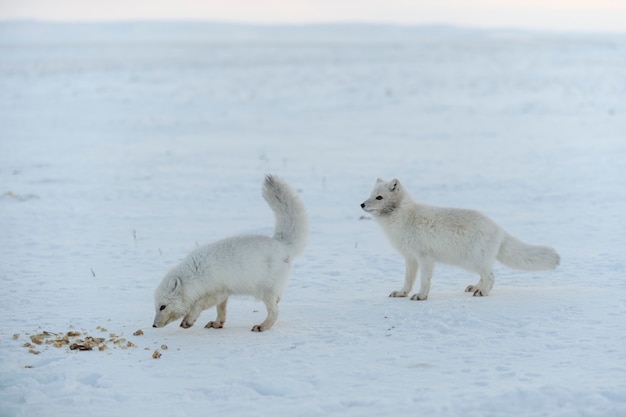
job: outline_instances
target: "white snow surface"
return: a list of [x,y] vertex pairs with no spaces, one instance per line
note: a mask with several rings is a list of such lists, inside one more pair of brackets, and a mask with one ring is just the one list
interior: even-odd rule
[[[0,416],[134,416],[626,416],[626,38],[592,35],[371,26],[262,27],[208,24],[85,24],[0,23],[0,306]],[[272,233],[274,217],[260,195],[266,173],[278,174],[297,189],[310,214],[311,232],[306,252],[296,259],[275,327],[260,334],[249,330],[266,315],[262,303],[246,297],[232,297],[224,329],[203,329],[216,311],[205,311],[194,328],[152,328],[153,292],[163,275],[197,245],[239,233]],[[375,222],[359,209],[377,178],[400,178],[416,200],[431,204],[479,209],[523,241],[555,247],[563,259],[556,271],[522,272],[497,265],[495,287],[488,297],[473,297],[462,290],[479,278],[458,268],[437,265],[428,301],[387,298],[403,283],[404,264]],[[95,336],[117,334],[133,342],[136,348],[80,351],[41,345],[37,356],[22,345],[42,331],[63,333],[73,329]]]

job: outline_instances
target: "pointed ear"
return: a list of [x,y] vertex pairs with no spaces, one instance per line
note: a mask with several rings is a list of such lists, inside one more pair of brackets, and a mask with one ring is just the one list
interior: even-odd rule
[[390,192],[394,192],[399,190],[400,188],[400,184],[399,180],[394,178],[394,179],[390,181],[388,185],[388,189]]
[[377,184],[383,182],[384,182],[384,180],[380,178],[377,178],[376,183]]
[[180,292],[182,289],[182,282],[180,278],[178,276],[174,281],[171,287],[171,291],[175,293],[178,292]]

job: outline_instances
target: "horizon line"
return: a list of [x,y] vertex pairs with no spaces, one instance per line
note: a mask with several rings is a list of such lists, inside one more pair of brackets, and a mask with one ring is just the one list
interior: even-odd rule
[[309,27],[338,26],[374,26],[407,29],[432,28],[492,32],[502,31],[509,32],[544,33],[557,34],[626,35],[626,27],[622,30],[611,28],[602,30],[585,28],[557,28],[529,27],[509,25],[477,24],[441,22],[404,22],[364,20],[345,20],[341,19],[331,20],[284,22],[286,21],[262,22],[257,21],[197,18],[141,18],[83,19],[57,19],[35,18],[0,18],[0,24],[36,24],[59,25],[104,25],[127,24],[206,24],[230,26],[244,26],[262,28],[286,28]]

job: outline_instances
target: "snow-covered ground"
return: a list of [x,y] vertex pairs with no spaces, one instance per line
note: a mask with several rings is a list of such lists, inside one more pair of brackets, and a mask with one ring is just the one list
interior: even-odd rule
[[[626,38],[592,35],[470,31],[440,28],[402,28],[366,26],[260,27],[191,24],[55,25],[0,24],[0,368],[0,415],[185,416],[578,416],[619,417],[626,411]],[[224,330],[206,330],[199,324],[214,318],[214,310],[203,313],[196,327],[152,329],[154,289],[165,272],[196,245],[241,232],[272,233],[274,217],[259,194],[265,173],[279,174],[298,190],[310,213],[311,233],[307,251],[297,259],[276,326],[261,334],[249,331],[265,314],[262,303],[246,298],[233,298]],[[437,266],[429,301],[421,302],[386,297],[401,286],[405,267],[376,224],[359,209],[377,178],[399,177],[415,198],[426,203],[480,209],[522,240],[556,247],[563,260],[556,272],[522,272],[496,266],[496,284],[489,297],[472,297],[462,290],[478,278],[454,267]],[[30,337],[46,331],[130,340],[136,347],[108,342],[105,350],[82,351],[31,342]]]

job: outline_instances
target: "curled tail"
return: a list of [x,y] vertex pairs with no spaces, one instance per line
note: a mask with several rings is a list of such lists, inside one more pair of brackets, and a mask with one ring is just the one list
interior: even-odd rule
[[271,175],[266,175],[263,191],[263,196],[275,214],[276,220],[275,232],[273,238],[283,243],[290,249],[290,253],[292,257],[299,255],[305,247],[308,234],[308,220],[306,211],[303,204],[288,184],[279,178]]
[[560,262],[560,256],[552,247],[529,245],[508,234],[505,235],[496,258],[501,263],[512,268],[517,269],[530,271],[539,270],[555,269]]

